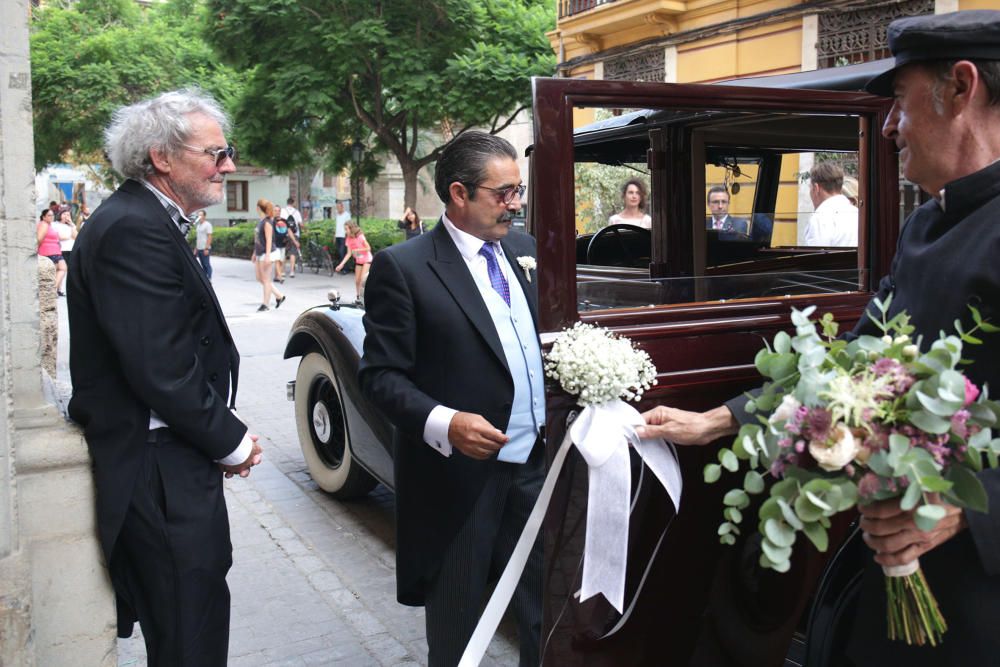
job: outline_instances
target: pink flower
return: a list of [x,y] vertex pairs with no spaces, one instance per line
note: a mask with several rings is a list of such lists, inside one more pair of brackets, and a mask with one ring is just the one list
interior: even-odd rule
[[967,378],[964,378],[965,382],[965,398],[964,405],[967,407],[977,399],[980,393],[979,388]]
[[810,440],[826,441],[831,437],[832,415],[829,411],[823,408],[813,408],[809,410],[803,425],[804,429],[803,434]]
[[871,472],[867,472],[858,483],[858,491],[859,495],[866,498],[874,496],[880,490],[880,482],[878,476]]
[[[954,414],[951,419],[951,431],[960,438],[965,439],[969,436],[969,430],[967,424],[970,414],[968,410],[962,409]],[[966,389],[968,396],[968,383]]]

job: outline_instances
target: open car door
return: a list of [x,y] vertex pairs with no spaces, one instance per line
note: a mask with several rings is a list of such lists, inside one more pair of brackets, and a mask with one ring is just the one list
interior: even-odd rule
[[[642,398],[640,411],[661,404],[701,412],[760,384],[753,362],[756,352],[780,330],[791,330],[790,309],[816,305],[820,314],[831,311],[844,328],[853,325],[890,263],[899,227],[898,170],[894,146],[879,135],[889,104],[863,93],[554,79],[534,80],[534,126],[528,227],[537,239],[542,342],[576,321],[595,323],[628,337],[649,353],[658,370],[658,384]],[[665,492],[634,456],[625,616],[620,615],[600,596],[580,604],[578,596],[587,507],[587,468],[574,450],[561,474],[545,524],[545,621],[542,635],[544,665],[697,665],[762,667],[802,663],[806,625],[820,576],[850,528],[848,519],[833,527],[829,552],[797,547],[788,573],[760,569],[754,505],[736,546],[720,546],[717,530],[722,518],[724,491],[740,484],[735,477],[707,486],[701,477],[704,465],[715,460],[720,441],[706,447],[678,447],[684,482],[682,510],[675,515]],[[807,177],[810,164],[834,160],[859,179],[857,245],[826,247],[804,245],[803,232],[812,212]],[[651,227],[606,224],[619,186],[636,175],[647,183]],[[547,420],[549,457],[560,444],[574,400],[550,384]],[[705,192],[719,183],[732,192],[729,214],[742,222],[734,229],[710,229]],[[593,121],[574,132],[574,118]]]

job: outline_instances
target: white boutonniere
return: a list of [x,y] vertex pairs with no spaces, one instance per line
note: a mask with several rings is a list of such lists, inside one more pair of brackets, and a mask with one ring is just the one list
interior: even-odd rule
[[536,269],[537,264],[535,258],[530,256],[521,256],[517,258],[517,262],[524,272],[526,279],[530,284],[531,281],[531,271]]

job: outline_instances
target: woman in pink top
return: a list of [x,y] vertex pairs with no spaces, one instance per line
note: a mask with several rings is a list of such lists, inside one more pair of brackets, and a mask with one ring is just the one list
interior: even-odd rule
[[54,212],[50,209],[45,209],[40,215],[39,221],[36,226],[36,235],[38,247],[38,255],[49,258],[56,265],[56,280],[57,296],[66,296],[62,290],[62,283],[67,272],[67,265],[61,253],[59,234],[54,224]]
[[334,271],[340,271],[349,257],[353,256],[355,264],[356,303],[361,304],[363,296],[363,284],[367,277],[372,257],[371,248],[359,226],[351,221],[345,224],[346,234],[345,242],[348,252]]

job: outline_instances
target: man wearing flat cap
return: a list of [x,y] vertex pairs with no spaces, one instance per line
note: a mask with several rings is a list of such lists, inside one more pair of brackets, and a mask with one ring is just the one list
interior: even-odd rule
[[[995,324],[1000,321],[1000,11],[981,10],[901,19],[889,25],[889,46],[895,58],[894,68],[869,81],[867,91],[895,99],[881,133],[898,146],[901,172],[933,197],[909,217],[902,228],[890,274],[882,279],[877,296],[883,300],[892,293],[890,317],[905,309],[926,347],[959,318],[970,329],[969,303]],[[845,651],[857,667],[896,665],[937,667],[1000,665],[1000,469],[984,471],[980,476],[988,494],[990,510],[988,515],[942,503],[947,515],[928,533],[917,529],[910,512],[902,512],[897,501],[883,501],[861,508],[863,539],[876,555],[867,563],[853,628]],[[917,647],[887,640],[885,590],[880,565],[898,565],[918,559],[949,626],[940,647]],[[750,421],[743,396],[705,413],[694,413],[661,406],[646,413],[646,435],[664,437],[680,444],[706,444],[737,431],[741,421]],[[964,371],[975,384],[1000,390],[1000,334],[986,335],[984,344],[965,346],[962,356],[974,362]],[[881,334],[865,317],[849,335]]]

